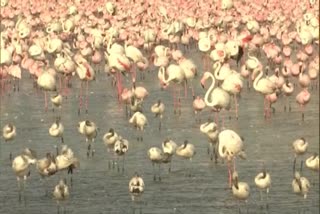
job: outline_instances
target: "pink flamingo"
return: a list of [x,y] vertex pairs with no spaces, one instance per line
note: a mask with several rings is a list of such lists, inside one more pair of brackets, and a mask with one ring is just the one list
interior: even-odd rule
[[74,58],[74,60],[77,66],[76,69],[76,71],[80,80],[81,80],[81,85],[79,98],[79,102],[78,115],[80,115],[80,112],[82,105],[83,82],[86,82],[86,98],[85,100],[86,114],[88,114],[88,95],[89,81],[95,80],[95,72],[91,66],[89,64],[86,59],[85,59],[80,55],[75,55]]
[[302,113],[302,121],[304,121],[304,111],[305,105],[309,103],[311,96],[311,95],[307,88],[305,88],[297,94],[296,98],[296,102],[299,104],[301,113]]
[[[197,120],[198,120],[199,124],[201,121],[201,119],[200,114],[202,110],[206,107],[206,105],[203,99],[204,98],[202,98],[199,96],[198,96],[194,99],[193,104],[194,114],[196,115],[196,119],[195,119],[197,123]],[[199,118],[197,119],[197,115],[200,115],[198,116]]]

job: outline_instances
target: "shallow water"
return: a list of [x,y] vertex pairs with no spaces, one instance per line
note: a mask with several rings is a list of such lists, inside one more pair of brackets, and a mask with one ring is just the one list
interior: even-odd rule
[[[247,154],[247,160],[237,160],[236,166],[241,180],[247,182],[252,190],[247,204],[236,201],[227,187],[227,169],[226,164],[211,162],[207,153],[207,139],[200,131],[192,110],[192,98],[189,91],[188,98],[182,98],[182,116],[173,114],[171,86],[168,90],[160,90],[156,72],[146,73],[146,80],[136,84],[145,86],[150,94],[144,104],[144,112],[149,121],[143,136],[143,142],[137,142],[137,132],[130,126],[124,112],[124,106],[118,104],[115,89],[111,87],[110,81],[104,73],[99,73],[95,82],[90,83],[89,114],[82,113],[78,116],[78,96],[80,84],[78,80],[72,80],[73,86],[68,97],[64,101],[61,116],[65,128],[64,137],[65,143],[71,147],[80,161],[80,168],[74,173],[70,199],[67,204],[67,213],[133,213],[133,207],[138,208],[138,204],[132,204],[128,189],[128,182],[136,171],[145,179],[145,189],[141,205],[143,213],[238,213],[238,204],[244,213],[269,213],[297,213],[303,209],[308,213],[319,213],[319,177],[304,166],[302,173],[311,181],[315,181],[315,186],[312,186],[306,200],[292,192],[291,183],[293,178],[292,173],[293,153],[291,145],[296,138],[305,137],[309,143],[308,155],[298,158],[298,163],[314,152],[319,151],[319,90],[313,90],[311,100],[305,109],[305,120],[301,122],[301,114],[295,100],[295,95],[301,89],[295,89],[296,93],[291,98],[292,112],[284,112],[283,107],[285,101],[282,96],[274,106],[276,110],[271,119],[265,120],[263,116],[263,97],[253,90],[248,91],[245,87],[239,101],[239,120],[235,120],[233,111],[225,113],[225,127],[234,130],[244,138],[245,150]],[[0,213],[56,213],[56,204],[51,196],[45,196],[45,189],[36,170],[32,167],[31,175],[28,179],[26,190],[27,197],[26,206],[18,202],[18,190],[16,180],[9,159],[9,151],[15,156],[26,147],[36,149],[39,158],[44,157],[47,151],[55,151],[54,146],[60,141],[49,136],[48,129],[53,122],[56,114],[50,110],[45,114],[43,92],[35,90],[26,72],[20,86],[20,92],[11,92],[1,96],[1,128],[9,121],[17,126],[17,138],[11,143],[4,143],[1,138],[0,151]],[[147,156],[147,150],[152,146],[160,147],[162,142],[168,136],[181,145],[185,139],[194,144],[197,152],[191,164],[191,177],[186,176],[185,168],[187,161],[174,157],[172,165],[172,172],[168,174],[168,166],[162,166],[162,182],[154,182],[152,166]],[[130,142],[129,151],[125,158],[125,169],[124,173],[108,168],[108,160],[111,156],[106,150],[101,137],[112,127]],[[99,130],[95,145],[96,153],[94,157],[87,159],[85,138],[77,132],[77,123],[85,119],[90,119],[98,125]],[[272,177],[272,185],[269,195],[269,200],[260,201],[259,192],[254,185],[254,177],[261,169],[263,161]],[[166,106],[161,133],[158,129],[158,122],[150,111],[150,107],[160,97]],[[50,193],[65,172],[50,177],[48,182]],[[204,96],[205,92],[200,86],[198,77],[194,82],[196,94]],[[202,122],[212,115],[208,109],[201,113]],[[200,54],[193,54],[193,59],[200,65]],[[128,80],[125,84],[130,88]],[[269,209],[265,208],[267,202]]]

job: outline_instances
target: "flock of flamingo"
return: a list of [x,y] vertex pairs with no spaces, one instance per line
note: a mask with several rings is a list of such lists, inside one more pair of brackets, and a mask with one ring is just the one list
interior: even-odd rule
[[[61,171],[65,171],[70,175],[80,164],[72,149],[64,143],[64,128],[60,113],[72,86],[72,81],[80,81],[78,115],[85,107],[85,114],[89,112],[89,87],[96,78],[107,75],[114,89],[119,105],[125,105],[128,122],[140,132],[136,140],[142,142],[148,120],[141,105],[150,93],[142,86],[147,74],[158,80],[162,91],[172,87],[174,113],[181,115],[181,88],[186,98],[190,89],[193,97],[192,105],[201,132],[209,138],[208,155],[218,164],[222,158],[228,165],[228,183],[234,197],[246,201],[250,194],[250,188],[247,182],[240,181],[235,165],[236,157],[246,158],[243,139],[238,133],[225,127],[222,112],[234,111],[236,120],[241,120],[238,115],[238,101],[240,94],[253,89],[264,98],[263,116],[268,121],[272,116],[272,104],[281,99],[289,100],[291,95],[298,91],[295,98],[297,105],[301,110],[301,120],[304,121],[304,107],[310,102],[311,90],[318,90],[319,60],[319,0],[294,0],[290,1],[268,0],[245,1],[239,0],[158,1],[126,0],[94,1],[88,0],[40,1],[30,0],[26,3],[16,0],[1,0],[1,63],[0,72],[1,96],[10,95],[20,92],[19,81],[33,81],[35,89],[44,91],[45,112],[48,110],[48,95],[54,109],[59,115],[49,129],[50,136],[61,138],[61,148],[54,152],[48,152],[44,158],[38,159],[34,150],[25,147],[22,153],[14,157],[10,154],[13,171],[17,177],[20,202],[24,193],[26,182],[30,175],[30,168],[34,163],[43,180]],[[187,140],[179,147],[172,139],[168,138],[162,142],[162,148],[152,147],[146,152],[154,167],[154,181],[161,181],[160,164],[171,164],[172,157],[175,155],[191,161],[196,153],[195,146]],[[110,155],[109,167],[124,171],[125,156],[129,148],[129,143],[136,139],[125,139],[113,127],[103,135],[103,141]],[[95,153],[94,142],[97,138],[98,128],[94,121],[84,120],[78,123],[78,131],[85,137],[87,144],[87,158],[94,157]],[[292,191],[306,198],[311,186],[309,181],[296,168],[295,158]],[[70,193],[67,180],[62,178],[52,191],[60,212],[59,204],[67,199]],[[134,201],[144,193],[144,181],[137,172],[129,182],[129,191]],[[255,178],[256,187],[268,193],[271,185],[271,176],[265,167]],[[159,130],[162,130],[162,118],[168,108],[159,97],[149,109],[159,120]],[[14,123],[8,123],[3,128],[3,138],[5,142],[12,141],[19,132]],[[293,149],[296,157],[307,152],[308,141],[302,137],[293,142]],[[319,156],[315,153],[302,162],[311,170],[319,173]],[[206,107],[216,114],[215,119],[201,124],[201,118],[197,117]],[[184,56],[191,50],[197,50],[202,57],[202,64],[196,64],[193,58]],[[212,83],[203,95],[194,89],[195,81],[206,90],[208,79]],[[284,106],[284,111],[291,111],[291,104]],[[131,87],[124,87],[130,81]],[[155,68],[159,71],[153,76]],[[155,166],[159,166],[158,173]]]

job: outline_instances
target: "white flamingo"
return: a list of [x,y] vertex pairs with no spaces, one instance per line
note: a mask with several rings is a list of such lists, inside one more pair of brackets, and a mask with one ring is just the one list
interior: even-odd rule
[[26,197],[25,193],[26,183],[27,178],[30,176],[30,165],[36,163],[36,152],[28,148],[25,148],[21,155],[16,156],[13,160],[12,164],[12,168],[17,178],[19,193],[19,202],[21,202],[22,192],[24,196],[24,201],[26,204]]
[[162,149],[165,155],[166,155],[166,159],[162,161],[164,162],[162,163],[168,163],[170,164],[169,167],[168,171],[171,172],[171,169],[172,157],[176,152],[177,145],[173,140],[166,138],[168,139],[165,139],[162,143]]
[[114,151],[117,156],[117,165],[118,173],[120,170],[119,162],[119,158],[121,155],[123,159],[122,162],[122,172],[124,172],[125,156],[129,148],[129,142],[128,140],[123,138],[120,135],[118,139],[115,143],[114,146]]
[[233,161],[234,170],[235,168],[235,164],[234,160],[236,156],[238,156],[244,159],[246,158],[246,155],[243,150],[243,142],[240,136],[234,131],[229,129],[224,129],[226,130],[221,131],[218,136],[218,150],[220,157],[227,160],[228,167],[229,181],[229,185],[231,185],[231,175],[232,177],[230,162]]
[[64,143],[63,133],[64,131],[64,127],[62,123],[60,121],[60,117],[57,117],[55,122],[50,126],[49,131],[50,136],[55,137],[59,137],[61,138],[61,142]]
[[160,99],[156,102],[158,103],[153,104],[151,107],[151,112],[155,114],[155,117],[159,117],[159,130],[161,130],[161,123],[163,116],[163,114],[165,110],[165,106],[163,102],[162,103]]
[[301,163],[300,172],[295,170],[295,162],[293,167],[294,171],[294,178],[292,182],[292,188],[294,193],[301,195],[306,199],[307,197],[308,191],[309,193],[310,184],[309,180],[305,177],[302,177],[301,174],[303,162],[302,160]]
[[133,126],[137,128],[137,130],[141,131],[141,135],[139,139],[139,137],[137,137],[138,142],[139,140],[143,141],[142,132],[143,132],[146,125],[147,125],[148,121],[145,115],[142,113],[138,111],[139,112],[135,112],[129,120],[129,123],[133,125]]
[[[103,136],[103,140],[104,144],[107,148],[108,152],[111,152],[111,150],[113,155],[113,150],[115,142],[119,139],[120,136],[115,132],[113,128],[110,128],[108,132]],[[112,166],[113,170],[115,166],[115,162],[113,158],[112,160]],[[111,164],[109,159],[108,164],[109,169],[111,168]]]
[[155,182],[157,178],[156,173],[155,166],[157,163],[159,168],[158,173],[158,180],[161,181],[161,177],[160,172],[161,164],[169,158],[169,156],[166,152],[166,155],[160,148],[156,147],[152,147],[148,150],[147,154],[152,163],[153,167],[154,176],[154,180]]
[[[239,200],[244,200],[247,204],[247,200],[250,194],[250,188],[248,184],[249,183],[243,182],[239,182],[238,178],[238,174],[235,170],[232,175],[232,190],[233,196]],[[240,206],[239,208],[239,213],[241,213]]]
[[262,195],[262,190],[266,190],[267,197],[267,201],[268,199],[269,190],[271,186],[271,178],[270,174],[266,171],[265,166],[263,166],[263,170],[256,175],[254,180],[257,187],[260,191],[260,198],[261,202],[263,200]]
[[45,98],[45,110],[46,112],[48,107],[47,104],[47,91],[56,91],[57,89],[56,85],[56,81],[55,76],[51,73],[47,71],[45,71],[38,77],[37,82],[38,86],[42,89],[44,90]]
[[91,121],[87,120],[86,120],[78,123],[78,131],[82,134],[86,136],[86,141],[88,145],[87,152],[87,157],[91,156],[90,155],[90,151],[91,151],[91,155],[93,158],[95,151],[95,149],[90,147],[94,147],[93,144],[97,135],[97,127],[95,123]]
[[[130,179],[128,187],[129,187],[129,192],[131,196],[132,201],[135,205],[135,202],[139,202],[141,199],[142,194],[144,193],[145,187],[144,181],[141,176],[137,173],[135,173],[135,175]],[[140,208],[139,206],[140,212],[141,214],[142,212],[142,206],[140,202]],[[135,213],[135,207],[133,207],[133,213]]]
[[[200,82],[201,82],[202,87],[204,88],[204,84],[207,79],[210,78],[212,79],[212,82],[204,97],[204,101],[208,107],[212,107],[215,111],[219,111],[222,109],[229,110],[230,108],[230,96],[228,92],[219,87],[214,88],[215,84],[215,79],[211,72],[205,72]],[[224,124],[224,119],[223,122]]]
[[[192,160],[193,157],[196,153],[194,145],[189,143],[188,140],[185,140],[183,144],[178,147],[177,147],[176,151],[176,155],[185,159],[189,159],[191,164]],[[191,177],[191,168],[189,168],[189,177]],[[187,174],[187,171],[186,172]]]
[[295,155],[295,159],[298,155],[302,155],[307,151],[308,145],[308,143],[304,137],[300,137],[302,138],[297,139],[292,143],[292,147],[294,151]]
[[79,168],[80,164],[78,159],[75,157],[73,152],[71,148],[64,144],[61,149],[60,154],[56,156],[55,161],[57,168],[58,172],[59,171],[67,170],[67,174],[71,174],[70,179],[71,187],[73,182],[72,176],[74,168]]
[[47,186],[47,177],[48,177],[55,174],[57,171],[57,167],[55,163],[55,160],[52,154],[47,152],[46,157],[45,157],[41,159],[37,160],[36,165],[37,170],[45,184],[45,192],[47,196],[48,191]]
[[217,163],[218,159],[218,155],[216,149],[216,145],[218,138],[219,131],[216,123],[208,121],[209,122],[204,123],[200,125],[200,131],[205,134],[208,138],[209,140],[208,155],[210,155],[210,159],[213,160],[213,155],[215,159],[215,163]]
[[264,113],[265,119],[268,115],[269,117],[270,109],[270,104],[267,98],[267,95],[273,94],[276,90],[277,89],[276,84],[267,78],[262,78],[263,74],[262,67],[261,63],[253,72],[253,75],[255,75],[258,71],[259,72],[258,76],[254,78],[254,76],[253,76],[254,79],[253,86],[256,91],[264,95]]
[[313,177],[313,185],[315,185],[315,182],[314,177],[318,177],[317,174],[318,176],[319,168],[319,155],[316,153],[315,153],[309,157],[305,160],[305,164],[307,168],[313,171],[315,175]]
[[[9,123],[5,125],[2,130],[2,135],[6,143],[7,142],[12,141],[16,136],[16,128],[13,124]],[[12,152],[10,152],[9,157],[10,161],[12,161]]]
[[61,107],[63,99],[62,95],[58,93],[56,94],[51,97],[51,101],[53,105],[53,106],[55,106],[51,109],[54,111],[54,107],[58,107],[61,112]]
[[[70,194],[69,191],[69,187],[67,185],[65,180],[63,179],[61,179],[57,185],[55,187],[53,193],[53,195],[57,203],[57,213],[59,214],[60,212],[60,204],[64,202],[68,199]],[[64,208],[63,213],[66,213],[66,208],[64,204]]]

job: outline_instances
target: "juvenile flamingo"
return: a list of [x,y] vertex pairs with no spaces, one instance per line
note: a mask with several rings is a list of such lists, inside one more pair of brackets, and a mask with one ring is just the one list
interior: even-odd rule
[[[192,159],[193,157],[196,153],[194,145],[189,143],[188,140],[185,140],[183,144],[178,147],[177,147],[176,151],[176,155],[185,159],[189,159],[190,160],[190,164],[192,163]],[[191,165],[189,165],[189,174],[187,174],[190,178],[191,176]],[[188,173],[187,170],[186,173]]]
[[[129,184],[129,192],[131,196],[132,201],[133,203],[138,202],[141,200],[141,197],[145,189],[145,186],[143,178],[137,173],[135,173],[135,175],[130,179]],[[142,208],[140,205],[140,213],[142,213]],[[135,213],[135,208],[133,208],[133,213]]]
[[[69,188],[66,183],[65,179],[61,179],[57,185],[55,187],[53,193],[53,195],[56,201],[57,205],[57,213],[59,214],[60,212],[60,204],[65,202],[69,197],[70,193],[69,192]],[[63,209],[63,213],[66,213],[66,206],[64,205]]]
[[87,153],[87,157],[89,157],[91,151],[91,155],[93,158],[95,151],[95,149],[90,147],[94,147],[94,145],[93,144],[97,135],[97,129],[98,129],[95,123],[91,121],[87,120],[86,120],[78,123],[78,129],[79,133],[80,133],[86,136],[86,143],[88,144]]
[[151,107],[151,112],[155,114],[155,117],[159,117],[159,130],[161,130],[161,123],[163,116],[163,114],[165,110],[165,106],[163,102],[162,103],[160,99],[156,102],[158,103],[153,104]]
[[45,157],[36,161],[36,166],[37,170],[41,176],[41,177],[45,184],[45,193],[47,196],[48,192],[47,186],[48,186],[47,182],[47,178],[53,175],[57,172],[57,167],[55,163],[55,160],[52,154],[47,152],[46,157]]
[[[13,124],[9,123],[10,124],[6,124],[3,128],[3,130],[2,135],[6,143],[7,142],[12,141],[16,136],[16,128]],[[10,152],[9,157],[10,161],[12,161],[12,152]]]
[[[114,151],[118,158],[117,159],[120,157],[118,156],[122,156],[123,160],[122,161],[122,172],[124,172],[125,156],[129,148],[129,141],[126,139],[125,139],[120,136],[116,142],[114,144]],[[120,171],[119,162],[119,160],[118,159],[117,162],[118,172]]]

